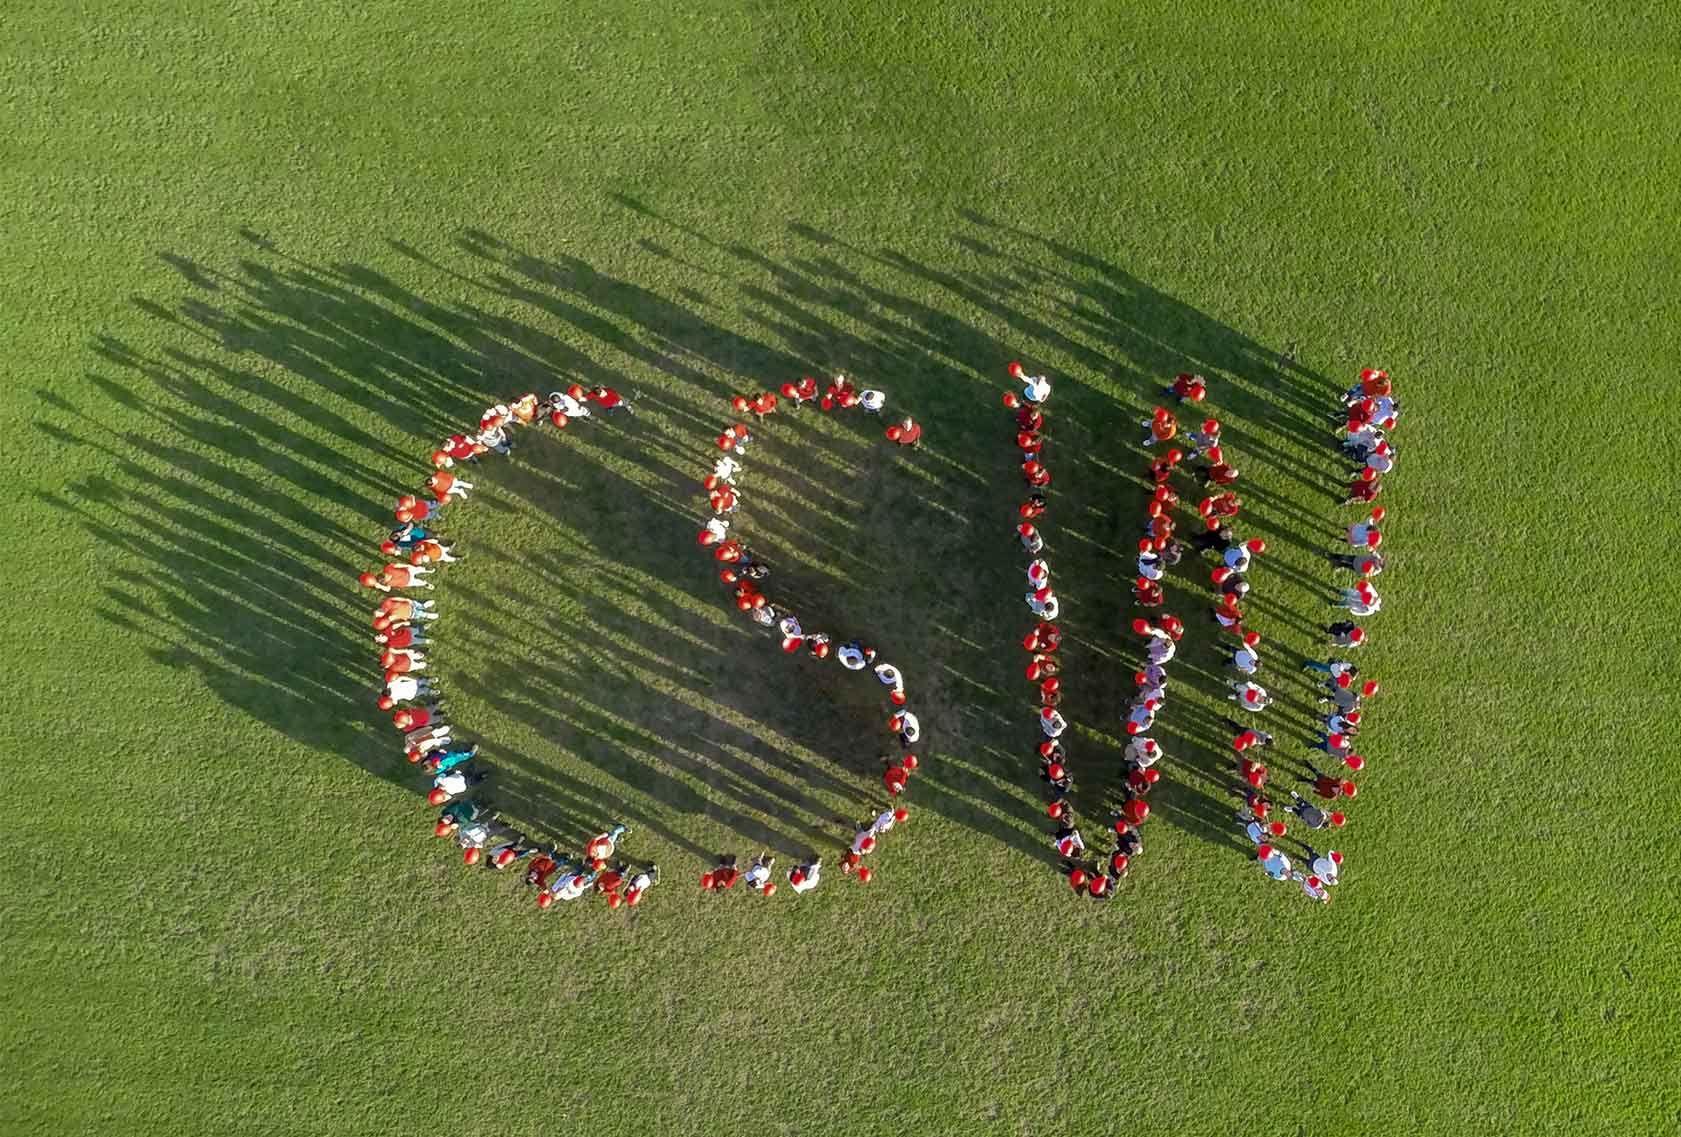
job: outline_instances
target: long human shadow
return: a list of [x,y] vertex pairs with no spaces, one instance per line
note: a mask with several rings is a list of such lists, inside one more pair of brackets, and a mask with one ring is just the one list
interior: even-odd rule
[[[138,568],[108,581],[105,618],[148,637],[158,658],[198,674],[216,696],[284,734],[409,788],[417,784],[372,711],[365,605],[349,589],[353,573],[368,564],[392,495],[417,481],[428,441],[472,421],[488,400],[576,380],[646,392],[648,431],[614,427],[569,443],[595,478],[660,526],[642,541],[562,492],[578,479],[529,464],[522,440],[506,484],[551,502],[554,516],[621,560],[633,578],[662,574],[675,583],[654,624],[603,588],[595,626],[577,631],[580,650],[631,674],[627,642],[681,626],[693,641],[719,635],[692,607],[727,603],[702,560],[678,573],[660,542],[692,540],[706,440],[728,416],[722,396],[838,369],[889,377],[893,400],[924,417],[932,436],[926,453],[902,460],[809,416],[781,415],[766,424],[753,527],[804,610],[844,631],[878,625],[893,581],[919,602],[891,619],[938,760],[924,774],[924,804],[963,825],[1041,859],[1031,715],[997,709],[1027,704],[1013,645],[1023,628],[1019,573],[985,551],[1008,540],[1016,489],[1012,435],[995,402],[1003,362],[1055,351],[1106,376],[1106,388],[1062,382],[1055,406],[1061,570],[1074,605],[1070,635],[1090,646],[1093,788],[1106,805],[1114,796],[1112,741],[1102,739],[1133,664],[1107,645],[1125,635],[1114,593],[1127,582],[1128,528],[1146,493],[1116,453],[1166,376],[1180,369],[1221,369],[1241,380],[1239,445],[1298,480],[1318,475],[1303,451],[1330,383],[1091,255],[1015,230],[1009,253],[964,232],[953,242],[989,266],[949,269],[798,226],[814,253],[783,258],[702,237],[715,269],[706,286],[734,292],[740,312],[732,324],[699,314],[689,297],[601,271],[582,258],[518,250],[481,231],[436,256],[396,244],[397,266],[313,264],[247,234],[253,251],[231,271],[164,254],[192,292],[169,305],[137,297],[135,310],[177,342],[145,353],[112,334],[93,341],[99,401],[79,405],[42,393],[40,430],[101,452],[115,472],[50,497]],[[708,687],[730,710],[692,749],[713,773],[687,782],[659,770],[660,720],[631,729],[611,715],[615,701],[646,700],[647,678],[619,678],[561,716],[550,697],[587,673],[542,666],[485,670],[454,681],[481,696],[529,685],[510,710],[537,733],[567,731],[607,741],[584,757],[607,784],[514,749],[497,757],[496,802],[523,825],[570,841],[612,816],[631,816],[685,848],[684,812],[721,815],[745,842],[783,847],[815,844],[830,801],[871,801],[873,746],[860,739],[813,740],[774,687]],[[1189,782],[1163,796],[1162,816],[1203,838],[1225,842],[1227,803]],[[1280,510],[1269,534],[1315,541],[1309,518]],[[811,750],[835,773],[793,760],[766,736]],[[406,283],[403,263],[448,280],[432,291]],[[1186,747],[1224,745],[1187,717]],[[641,667],[657,686],[681,681],[663,664]],[[981,329],[977,312],[1010,329],[1010,344]],[[774,645],[746,642],[741,651],[775,655]]]

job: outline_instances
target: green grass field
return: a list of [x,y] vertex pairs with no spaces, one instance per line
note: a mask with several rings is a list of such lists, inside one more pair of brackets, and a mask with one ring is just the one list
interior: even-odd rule
[[[1674,661],[1671,446],[1677,343],[1677,18],[1659,5],[1135,8],[1116,5],[662,4],[36,6],[0,22],[0,280],[4,297],[3,579],[10,696],[0,729],[11,776],[0,1129],[8,1133],[983,1134],[1660,1134],[1681,1127]],[[1145,499],[1136,424],[1176,370],[1207,374],[1245,480],[1246,527],[1271,543],[1253,608],[1283,700],[1270,721],[1293,749],[1309,722],[1291,663],[1317,650],[1338,509],[1326,408],[1363,364],[1387,366],[1406,404],[1368,672],[1381,678],[1336,903],[1325,909],[1259,876],[1233,824],[1201,567],[1177,577],[1170,602],[1191,624],[1161,733],[1171,754],[1139,864],[1113,904],[1078,902],[1052,871],[1018,639],[1026,627],[1003,365],[1017,357],[1056,376],[1053,547],[1070,633],[1068,680],[1084,802],[1101,799],[1133,663],[1128,552]],[[497,774],[488,798],[534,832],[572,843],[617,817],[669,876],[633,914],[574,904],[541,915],[515,878],[461,867],[372,707],[366,597],[355,594],[393,495],[418,481],[431,440],[496,397],[580,379],[641,393],[641,415],[557,438],[528,433],[445,524],[471,558],[443,577],[436,673]],[[840,369],[881,387],[929,426],[921,453],[890,453],[875,424],[779,415],[754,454],[743,521],[816,623],[873,639],[908,672],[929,740],[906,831],[891,835],[867,890],[835,874],[809,897],[701,896],[691,884],[709,853],[825,847],[876,797],[880,696],[748,633],[692,542],[726,395]]]

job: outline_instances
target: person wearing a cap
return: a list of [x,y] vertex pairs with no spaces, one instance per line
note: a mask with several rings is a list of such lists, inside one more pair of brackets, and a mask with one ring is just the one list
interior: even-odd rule
[[1165,390],[1166,394],[1175,398],[1181,403],[1188,402],[1202,402],[1206,395],[1206,381],[1202,376],[1191,373],[1179,373]]
[[1151,419],[1141,420],[1141,424],[1147,431],[1142,443],[1146,448],[1158,442],[1165,443],[1171,441],[1178,431],[1178,425],[1176,417],[1164,407],[1158,406],[1154,409]]
[[1309,899],[1322,903],[1329,903],[1331,899],[1329,892],[1321,878],[1314,874],[1305,874],[1298,871],[1291,873],[1291,879],[1300,883],[1305,894]]
[[821,859],[814,859],[809,862],[797,864],[788,872],[788,884],[796,894],[804,893],[816,887],[820,883]]
[[589,869],[587,864],[564,859],[559,862],[558,873],[545,891],[556,900],[563,901],[576,900],[592,892],[598,876],[597,872]]
[[1302,845],[1310,873],[1319,877],[1326,886],[1334,886],[1339,883],[1343,854],[1333,849],[1323,853],[1316,852],[1313,847],[1304,842]]
[[1044,375],[1035,376],[1027,374],[1024,367],[1018,362],[1011,362],[1006,369],[1012,378],[1023,383],[1022,399],[1033,405],[1043,404],[1048,398],[1051,392],[1051,384]]
[[1322,662],[1310,660],[1304,662],[1304,670],[1322,673],[1329,677],[1328,683],[1335,684],[1343,675],[1357,676],[1359,672],[1359,667],[1350,661],[1334,658]]
[[441,790],[443,797],[433,801],[435,805],[465,793],[470,787],[480,784],[489,776],[489,772],[481,769],[468,769],[464,763],[435,773],[432,780],[434,794]]
[[1381,541],[1381,534],[1377,526],[1377,516],[1375,514],[1366,520],[1350,525],[1347,530],[1347,542],[1354,550],[1377,549]]
[[1333,646],[1352,650],[1364,644],[1366,636],[1364,629],[1350,621],[1338,621],[1327,626],[1326,631]]
[[1363,617],[1375,614],[1381,610],[1382,602],[1380,596],[1368,586],[1364,591],[1357,588],[1346,588],[1341,590],[1338,597],[1330,606],[1344,609],[1354,616]]
[[436,693],[431,680],[425,677],[416,678],[408,675],[398,675],[386,681],[379,701],[382,709],[389,709],[396,704],[434,698]]
[[1261,662],[1258,652],[1260,638],[1258,634],[1252,632],[1245,635],[1231,651],[1227,664],[1241,676],[1253,676],[1258,670]]
[[1137,576],[1152,581],[1160,581],[1165,573],[1165,566],[1162,556],[1155,551],[1153,542],[1148,538],[1140,539],[1137,560]]
[[751,863],[743,878],[748,887],[755,892],[761,891],[770,880],[771,872],[776,859],[763,850]]
[[1152,636],[1147,649],[1147,657],[1149,664],[1156,666],[1164,665],[1173,659],[1176,651],[1176,645],[1170,636]]
[[838,657],[843,667],[855,671],[864,669],[874,658],[876,653],[872,650],[864,647],[860,641],[853,640],[841,645],[837,652]]
[[1082,837],[1077,828],[1065,825],[1060,827],[1053,837],[1053,848],[1063,859],[1071,861],[1084,852],[1086,847]]
[[1271,705],[1272,698],[1265,688],[1251,681],[1243,680],[1232,680],[1228,685],[1233,693],[1227,696],[1245,710],[1260,711]]
[[1283,881],[1291,878],[1292,866],[1287,856],[1280,850],[1268,844],[1263,843],[1257,847],[1257,859],[1267,875],[1273,879]]

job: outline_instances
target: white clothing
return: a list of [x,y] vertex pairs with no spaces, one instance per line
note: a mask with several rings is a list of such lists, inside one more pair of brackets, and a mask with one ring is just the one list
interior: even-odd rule
[[1141,704],[1132,707],[1129,712],[1126,721],[1135,724],[1142,730],[1148,730],[1153,724],[1156,712]]
[[778,626],[779,630],[785,637],[794,638],[802,637],[802,629],[797,617],[790,615],[779,621]]
[[459,828],[456,837],[458,845],[464,849],[483,848],[490,838],[491,834],[489,826],[484,822],[480,821]]
[[1366,463],[1367,467],[1380,474],[1389,472],[1394,467],[1394,458],[1393,453],[1387,455],[1373,451],[1367,458]]
[[452,797],[462,794],[468,787],[468,783],[464,774],[457,769],[452,769],[434,778],[433,785]]
[[770,878],[770,868],[761,862],[755,862],[742,876],[749,888],[760,889]]
[[1251,842],[1257,846],[1265,842],[1268,835],[1264,827],[1256,820],[1250,820],[1245,827],[1245,832]]
[[1251,647],[1245,645],[1238,648],[1232,657],[1232,666],[1242,674],[1253,674],[1258,670],[1259,662],[1258,653]]
[[716,541],[723,541],[727,536],[730,522],[714,516],[705,523],[704,530]]
[[1323,902],[1329,899],[1328,891],[1323,887],[1323,882],[1317,887],[1312,884],[1308,876],[1299,872],[1293,873],[1291,879],[1299,881],[1306,896],[1314,900]]
[[867,658],[862,650],[851,644],[846,644],[839,649],[838,657],[843,666],[850,670],[861,670],[867,665]]
[[1054,621],[1058,617],[1060,610],[1059,602],[1054,594],[1042,602],[1038,600],[1035,592],[1027,592],[1026,601],[1030,609],[1043,620]]
[[1363,449],[1371,450],[1384,440],[1382,432],[1373,427],[1368,427],[1348,435],[1344,442],[1344,446],[1350,450]]
[[1036,559],[1029,563],[1027,571],[1028,583],[1035,588],[1044,587],[1050,578],[1050,569],[1047,561],[1043,559]]
[[415,699],[418,693],[419,687],[417,680],[406,675],[400,675],[386,683],[385,693],[393,700],[399,702],[409,701]]
[[891,830],[897,821],[893,810],[889,809],[884,811],[876,817],[870,828],[871,832],[879,836]]
[[1369,522],[1360,522],[1350,526],[1348,530],[1348,541],[1354,548],[1363,548],[1367,547],[1373,527]]
[[873,413],[879,413],[885,405],[886,397],[884,392],[872,389],[864,389],[859,396],[859,403],[866,412]]
[[887,663],[876,664],[874,669],[875,675],[882,684],[897,689],[903,689],[903,676],[896,667]]
[[915,715],[904,711],[899,717],[900,721],[899,731],[904,741],[908,743],[914,743],[920,739],[920,730],[919,723]]
[[803,879],[797,882],[793,878],[791,869],[789,881],[790,887],[797,893],[802,893],[816,887],[819,882],[820,866],[817,862],[806,866],[799,866],[797,871],[803,873]]
[[720,481],[733,484],[735,475],[740,468],[740,464],[733,457],[725,456],[716,461],[713,468],[713,476]]
[[1347,661],[1334,661],[1329,663],[1330,671],[1333,679],[1351,672],[1355,665]]
[[865,843],[874,839],[874,834],[868,828],[857,832],[850,848],[853,853],[861,856],[866,854]]
[[1051,384],[1045,376],[1026,376],[1024,379],[1023,396],[1028,402],[1038,404],[1047,399],[1051,391]]
[[1138,574],[1143,578],[1154,581],[1162,579],[1165,572],[1165,568],[1162,558],[1152,553],[1141,553],[1137,560]]
[[1163,756],[1160,746],[1151,739],[1141,736],[1135,736],[1128,744],[1124,752],[1125,760],[1142,768],[1148,768]]
[[1318,876],[1326,885],[1335,885],[1339,883],[1340,867],[1327,855],[1320,855],[1315,858],[1310,867],[1313,874]]
[[1264,871],[1275,880],[1286,880],[1291,878],[1291,864],[1287,856],[1275,848],[1271,855],[1261,862]]
[[1150,663],[1143,671],[1146,683],[1158,687],[1165,689],[1165,683],[1167,676],[1165,669],[1158,664]]
[[653,880],[649,873],[644,871],[638,873],[631,879],[626,887],[626,893],[636,893],[641,892],[652,886]]
[[1176,649],[1174,642],[1170,638],[1164,637],[1152,638],[1148,651],[1148,656],[1150,663],[1155,665],[1164,664],[1173,659]]
[[1041,729],[1048,738],[1056,738],[1066,730],[1067,725],[1066,720],[1053,708],[1048,715],[1041,714],[1040,719]]
[[1072,857],[1078,853],[1084,852],[1085,846],[1082,838],[1078,831],[1074,831],[1066,836],[1054,839],[1053,846],[1060,856],[1067,857]]
[[1139,690],[1136,699],[1139,703],[1155,701],[1158,705],[1165,703],[1165,686],[1160,684],[1145,686]]
[[566,392],[555,392],[550,394],[549,399],[550,403],[566,417],[570,419],[590,417],[590,410]]
[[1228,547],[1222,554],[1222,560],[1225,566],[1238,573],[1246,572],[1250,566],[1251,554],[1245,546],[1240,544]]
[[585,894],[593,884],[593,874],[585,874],[570,870],[555,881],[550,890],[557,899],[564,901],[573,900]]
[[1377,613],[1381,608],[1381,599],[1375,596],[1369,601],[1362,599],[1356,594],[1352,594],[1345,602],[1344,606],[1352,615],[1364,617]]

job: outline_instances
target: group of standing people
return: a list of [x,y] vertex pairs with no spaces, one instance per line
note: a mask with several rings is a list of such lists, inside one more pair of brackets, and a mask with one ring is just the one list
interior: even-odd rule
[[[1361,791],[1353,775],[1364,771],[1368,761],[1358,750],[1358,737],[1365,723],[1366,702],[1381,690],[1377,680],[1361,676],[1360,666],[1345,657],[1368,642],[1363,621],[1379,612],[1383,604],[1373,581],[1384,569],[1382,524],[1387,512],[1378,505],[1361,520],[1335,530],[1347,544],[1326,553],[1333,569],[1353,573],[1352,584],[1333,586],[1330,605],[1347,615],[1324,626],[1329,658],[1307,661],[1304,669],[1315,677],[1315,694],[1323,717],[1305,744],[1312,755],[1282,811],[1294,816],[1310,833],[1339,829],[1348,822],[1345,808]],[[1311,840],[1294,840],[1300,851],[1295,863],[1282,844],[1288,826],[1273,814],[1274,803],[1267,795],[1268,770],[1248,755],[1261,741],[1250,731],[1234,738],[1245,804],[1237,819],[1256,851],[1257,861],[1268,878],[1298,883],[1308,898],[1327,904],[1343,870],[1344,854],[1333,848],[1316,849]],[[1330,417],[1341,425],[1340,449],[1351,466],[1345,504],[1370,504],[1381,492],[1383,475],[1393,469],[1396,451],[1388,436],[1399,420],[1400,406],[1386,371],[1365,368]]]
[[427,804],[440,808],[432,830],[436,837],[453,839],[467,863],[501,871],[526,861],[525,884],[535,889],[538,907],[601,895],[609,907],[636,906],[660,876],[657,864],[628,862],[618,855],[629,826],[616,822],[584,844],[582,851],[563,853],[557,843],[540,843],[499,817],[480,787],[492,776],[480,755],[480,746],[457,736],[436,682],[427,672],[431,630],[440,615],[436,601],[415,595],[435,587],[430,578],[438,566],[465,559],[442,534],[437,523],[443,510],[475,489],[458,471],[490,455],[510,455],[515,429],[547,423],[557,431],[601,413],[633,413],[632,403],[611,387],[574,385],[543,398],[532,392],[485,409],[476,428],[448,435],[429,454],[433,469],[424,487],[395,500],[393,528],[379,547],[388,563],[359,575],[360,585],[383,594],[372,615],[373,637],[383,675],[376,705],[389,716],[408,762],[417,766],[427,781]]
[[[885,724],[894,748],[882,758],[882,783],[890,801],[871,818],[858,822],[852,839],[839,856],[841,872],[868,884],[874,871],[864,860],[888,831],[909,819],[908,809],[891,803],[905,793],[919,762],[915,751],[921,739],[920,719],[909,706],[904,674],[858,638],[837,645],[829,633],[807,629],[791,606],[772,601],[763,590],[771,571],[767,561],[731,530],[742,502],[738,484],[754,434],[747,423],[739,421],[725,428],[715,440],[719,455],[701,485],[708,502],[708,517],[697,534],[697,544],[710,551],[717,564],[720,580],[731,592],[736,608],[767,634],[778,639],[784,654],[805,653],[818,662],[835,658],[846,671],[871,673],[886,690],[891,707]],[[824,412],[857,408],[871,415],[882,415],[887,402],[884,391],[859,388],[844,375],[837,376],[820,394],[817,381],[809,376],[774,391],[732,397],[731,408],[761,421],[784,404],[799,408],[809,404]],[[743,871],[735,854],[725,854],[699,878],[703,891],[719,892],[731,889],[740,881],[760,896],[773,896],[780,886],[771,878],[775,859],[762,851]],[[815,855],[789,868],[786,884],[797,894],[811,890],[821,881],[822,859]],[[919,447],[923,434],[922,425],[907,415],[886,427],[885,438],[900,446]]]

